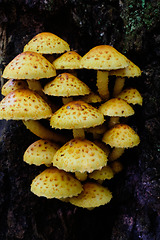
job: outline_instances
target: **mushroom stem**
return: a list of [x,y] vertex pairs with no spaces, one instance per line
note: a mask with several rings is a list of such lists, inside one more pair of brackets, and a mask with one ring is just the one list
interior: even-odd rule
[[114,89],[113,90],[113,97],[117,97],[122,90],[124,86],[125,80],[125,78],[123,77],[117,77],[115,81]]
[[62,100],[63,104],[66,104],[72,101],[73,101],[73,97],[62,97]]
[[29,89],[33,90],[34,91],[41,91],[42,89],[41,83],[37,80],[27,80],[28,85]]
[[103,99],[107,100],[109,99],[109,95],[110,95],[108,87],[109,79],[108,77],[109,73],[108,71],[102,71],[98,70],[97,73],[97,86],[99,94],[102,98]]
[[87,172],[83,172],[83,173],[76,171],[75,174],[76,178],[81,181],[85,181],[87,178]]
[[110,160],[108,161],[114,161],[121,157],[125,150],[125,148],[116,148],[116,147],[112,149],[110,154],[109,155],[108,159]]
[[73,136],[74,138],[78,138],[85,139],[85,133],[84,129],[80,128],[81,129],[73,129]]
[[110,117],[108,124],[108,127],[111,128],[118,123],[119,123],[119,117]]

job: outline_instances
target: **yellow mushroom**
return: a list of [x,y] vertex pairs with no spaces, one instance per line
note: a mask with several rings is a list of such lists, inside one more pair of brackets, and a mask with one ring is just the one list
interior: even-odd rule
[[69,173],[66,172],[62,170],[60,170],[54,167],[51,167],[46,169],[33,179],[31,186],[31,192],[40,197],[42,196],[48,198],[48,199],[55,198],[59,199],[66,198],[74,196],[76,196],[82,192],[83,188],[81,183]]
[[123,99],[117,98],[113,98],[109,100],[102,104],[101,105],[99,108],[99,109],[104,115],[105,116],[109,116],[110,118],[109,122],[108,124],[109,128],[114,126],[115,124],[119,123],[119,118],[122,117],[128,117],[134,114],[135,113],[133,108],[125,101]]
[[59,148],[61,147],[57,145],[57,144],[53,142],[48,140],[40,139],[31,144],[26,150],[23,156],[23,161],[31,165],[32,164],[37,165],[35,166],[39,166],[43,164],[44,164],[47,166],[51,165],[52,164],[52,160],[54,155]]
[[26,88],[28,88],[28,85],[26,81],[24,80],[9,79],[2,87],[1,92],[3,96],[6,96],[11,92],[17,89]]
[[133,77],[132,78],[141,76],[141,72],[142,73],[139,67],[134,64],[134,63],[129,60],[127,61],[129,61],[129,65],[125,68],[116,70],[113,70],[109,72],[109,75],[115,75],[116,77],[116,79],[113,91],[113,96],[115,97],[119,96],[118,95],[122,90],[124,86],[125,81],[125,77],[129,78]]
[[9,93],[0,103],[0,119],[4,119],[9,120],[9,119],[18,120],[27,120],[31,119],[35,120],[40,119],[45,119],[51,117],[52,113],[52,111],[50,107],[44,100],[41,96],[31,90],[27,89],[18,89],[14,91]]
[[86,208],[89,210],[91,210],[102,205],[109,203],[112,197],[112,194],[109,189],[97,183],[89,182],[87,182],[83,184],[83,188],[84,190],[76,197],[69,198],[69,202],[74,205],[79,207]]
[[137,89],[133,88],[126,88],[128,89],[124,89],[118,96],[118,98],[120,98],[124,100],[130,104],[134,104],[132,105],[139,104],[141,106],[142,106],[143,100],[143,99],[140,93]]
[[103,99],[108,100],[110,95],[108,87],[109,80],[108,76],[110,71],[114,69],[119,69],[127,67],[129,65],[128,60],[128,59],[114,48],[112,46],[106,45],[100,45],[93,48],[82,57],[81,62],[81,66],[82,68],[93,69],[97,70],[97,83],[98,91],[100,95]]
[[64,73],[60,74],[54,79],[45,85],[43,90],[45,94],[55,96],[61,96],[64,104],[69,103],[67,102],[73,101],[73,96],[78,96],[85,95],[90,93],[90,90],[88,86],[83,82],[79,79],[73,75],[69,73]]
[[55,128],[64,129],[72,129],[73,131],[74,138],[81,137],[79,138],[84,138],[85,136],[84,132],[84,128],[94,127],[98,125],[101,125],[104,121],[104,117],[102,113],[97,109],[90,105],[82,101],[73,101],[66,104],[64,105],[51,116],[50,123],[51,127]]

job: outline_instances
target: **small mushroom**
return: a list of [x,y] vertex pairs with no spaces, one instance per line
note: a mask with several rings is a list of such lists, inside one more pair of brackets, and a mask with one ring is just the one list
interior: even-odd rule
[[17,89],[26,88],[28,88],[28,85],[26,81],[24,80],[9,79],[2,87],[1,92],[3,96],[6,96],[11,92]]
[[80,97],[79,96],[79,100],[81,100],[87,103],[91,104],[94,103],[92,104],[97,103],[98,103],[102,102],[102,98],[97,94],[93,92],[92,92],[87,95]]
[[53,157],[53,162],[52,160],[53,165],[60,169],[62,169],[69,172],[78,172],[82,173],[87,172],[91,172],[97,169],[101,169],[104,165],[105,166],[108,160],[107,156],[104,151],[92,142],[86,139],[72,139],[61,147],[55,154]]
[[55,60],[54,60],[53,64],[57,70],[66,70],[71,71],[69,72],[76,76],[77,75],[75,71],[76,69],[80,69],[81,68],[80,65],[80,61],[82,57],[76,52],[74,51],[69,51],[65,53],[59,57]]
[[134,110],[133,109],[127,102],[122,99],[118,98],[113,98],[109,100],[102,104],[101,105],[99,108],[99,109],[104,115],[105,116],[109,116],[110,118],[108,125],[109,127],[113,127],[115,124],[119,123],[119,118],[122,117],[128,117],[134,114]]
[[115,75],[116,77],[116,79],[113,91],[113,96],[116,97],[117,97],[120,92],[122,91],[125,81],[125,77],[129,78],[133,77],[132,78],[141,76],[141,72],[142,73],[139,67],[134,64],[134,63],[129,60],[127,61],[129,61],[129,65],[125,68],[116,70],[113,70],[109,72],[109,75]]
[[69,44],[61,38],[54,34],[49,32],[41,32],[32,38],[24,47],[24,52],[29,51],[35,52],[43,54],[58,54],[63,53],[70,50]]
[[4,119],[9,120],[9,119],[18,120],[27,120],[31,119],[35,120],[40,119],[45,119],[51,117],[52,113],[52,111],[50,107],[43,99],[42,97],[35,92],[31,90],[27,89],[18,89],[14,91],[9,93],[0,103],[0,119]]
[[59,74],[55,79],[48,83],[44,86],[44,93],[48,95],[57,96],[61,96],[64,104],[70,102],[68,101],[73,101],[73,96],[85,95],[90,93],[90,90],[88,86],[83,82],[79,79],[73,75],[69,73],[61,73],[63,74]]
[[40,139],[31,144],[26,150],[23,156],[23,161],[31,165],[32,164],[37,165],[35,166],[39,166],[43,164],[44,164],[47,166],[51,165],[52,160],[54,155],[59,148],[59,146],[55,143],[51,141],[42,139]]
[[54,167],[51,167],[46,169],[33,179],[31,186],[31,192],[40,197],[42,196],[48,198],[48,199],[55,198],[59,199],[71,197],[76,196],[81,193],[83,189],[81,183],[69,173],[66,172],[62,170],[60,170]]
[[102,184],[103,181],[107,179],[108,180],[112,179],[114,176],[114,174],[112,168],[109,166],[105,166],[100,170],[95,170],[91,173],[88,174],[88,176],[90,179],[94,179],[94,180],[98,181],[98,183]]
[[119,69],[127,67],[129,65],[128,60],[128,59],[114,48],[112,46],[106,45],[100,45],[93,48],[82,57],[81,62],[81,66],[82,68],[93,69],[97,70],[97,83],[98,91],[100,95],[103,99],[108,100],[110,95],[109,93],[108,84],[109,80],[108,76],[110,71],[114,69]]
[[52,77],[56,75],[56,71],[53,65],[46,59],[40,54],[33,52],[28,51],[26,52],[21,53],[14,58],[4,69],[2,77],[8,79],[12,79],[10,78],[17,79],[31,79],[38,80],[41,78],[48,78]]
[[79,207],[86,208],[89,210],[91,210],[102,205],[109,203],[112,197],[112,194],[109,189],[97,183],[90,182],[86,182],[85,184],[84,182],[83,189],[84,189],[77,197],[73,197],[69,199],[69,202],[74,205]]
[[131,127],[126,124],[116,124],[114,127],[105,132],[105,133],[103,136],[102,141],[108,144],[112,147],[121,148],[131,148],[138,145],[140,143],[140,139],[138,135]]
[[102,113],[97,109],[90,105],[82,101],[73,101],[66,104],[64,105],[53,114],[50,120],[50,123],[51,127],[55,128],[64,129],[72,129],[73,131],[74,138],[79,137],[84,138],[85,136],[84,132],[84,128],[94,127],[98,125],[101,125],[104,121],[104,117]]
[[124,89],[118,96],[118,98],[120,98],[124,100],[130,104],[134,104],[132,105],[139,104],[141,106],[142,106],[143,100],[143,99],[140,93],[137,89],[133,88],[126,88],[128,89]]

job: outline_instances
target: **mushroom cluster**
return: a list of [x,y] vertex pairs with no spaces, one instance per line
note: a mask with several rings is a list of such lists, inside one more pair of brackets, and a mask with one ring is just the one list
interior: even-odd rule
[[[22,120],[25,126],[34,134],[40,138],[26,149],[23,158],[24,162],[28,164],[33,164],[37,166],[45,164],[45,170],[33,179],[31,186],[31,190],[35,195],[50,198],[56,198],[62,201],[68,202],[79,207],[90,209],[109,203],[112,198],[112,194],[107,185],[108,181],[113,178],[115,174],[122,170],[123,166],[119,160],[127,148],[131,148],[137,146],[140,142],[140,138],[134,129],[127,124],[127,119],[135,113],[134,106],[136,104],[142,105],[142,97],[136,88],[129,88],[125,89],[125,77],[139,77],[142,71],[133,63],[113,47],[108,45],[102,45],[94,47],[82,57],[76,52],[71,50],[68,43],[54,34],[47,32],[43,32],[38,34],[25,45],[22,53],[16,56],[5,68],[2,77],[7,80],[0,91],[4,97],[0,103],[0,119],[12,120]],[[90,79],[80,80],[78,73],[83,73],[83,69],[89,69],[86,71],[96,70],[97,74],[93,88],[89,83]],[[109,84],[110,76],[115,76],[115,84],[112,92],[110,91]]]

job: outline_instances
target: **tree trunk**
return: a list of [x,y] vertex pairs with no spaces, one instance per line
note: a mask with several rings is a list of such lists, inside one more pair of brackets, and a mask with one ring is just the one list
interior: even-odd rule
[[[123,160],[124,170],[107,183],[113,194],[113,198],[110,203],[90,211],[86,209],[82,209],[56,199],[48,199],[36,196],[30,192],[30,185],[34,177],[45,168],[26,164],[23,160],[23,155],[28,146],[39,138],[27,130],[22,121],[2,120],[0,122],[0,224],[0,239],[5,240],[52,240],[78,240],[82,239],[119,240],[156,240],[160,239],[160,220],[159,216],[160,210],[160,167],[159,163],[160,155],[160,63],[160,37],[159,18],[160,4],[156,1],[141,1],[137,4],[134,0],[94,1],[50,0],[16,1],[0,1],[0,69],[2,73],[6,65],[17,55],[22,52],[25,44],[38,33],[44,31],[52,32],[68,42],[71,48],[83,56],[89,50],[96,45],[105,44],[111,45],[124,54],[139,67],[143,72],[141,77],[127,80],[124,85],[137,88],[143,97],[143,107],[136,107],[136,114],[128,123],[138,131],[141,141],[139,146],[125,152]],[[1,85],[6,81],[1,78]],[[93,81],[89,85],[92,87]]]

